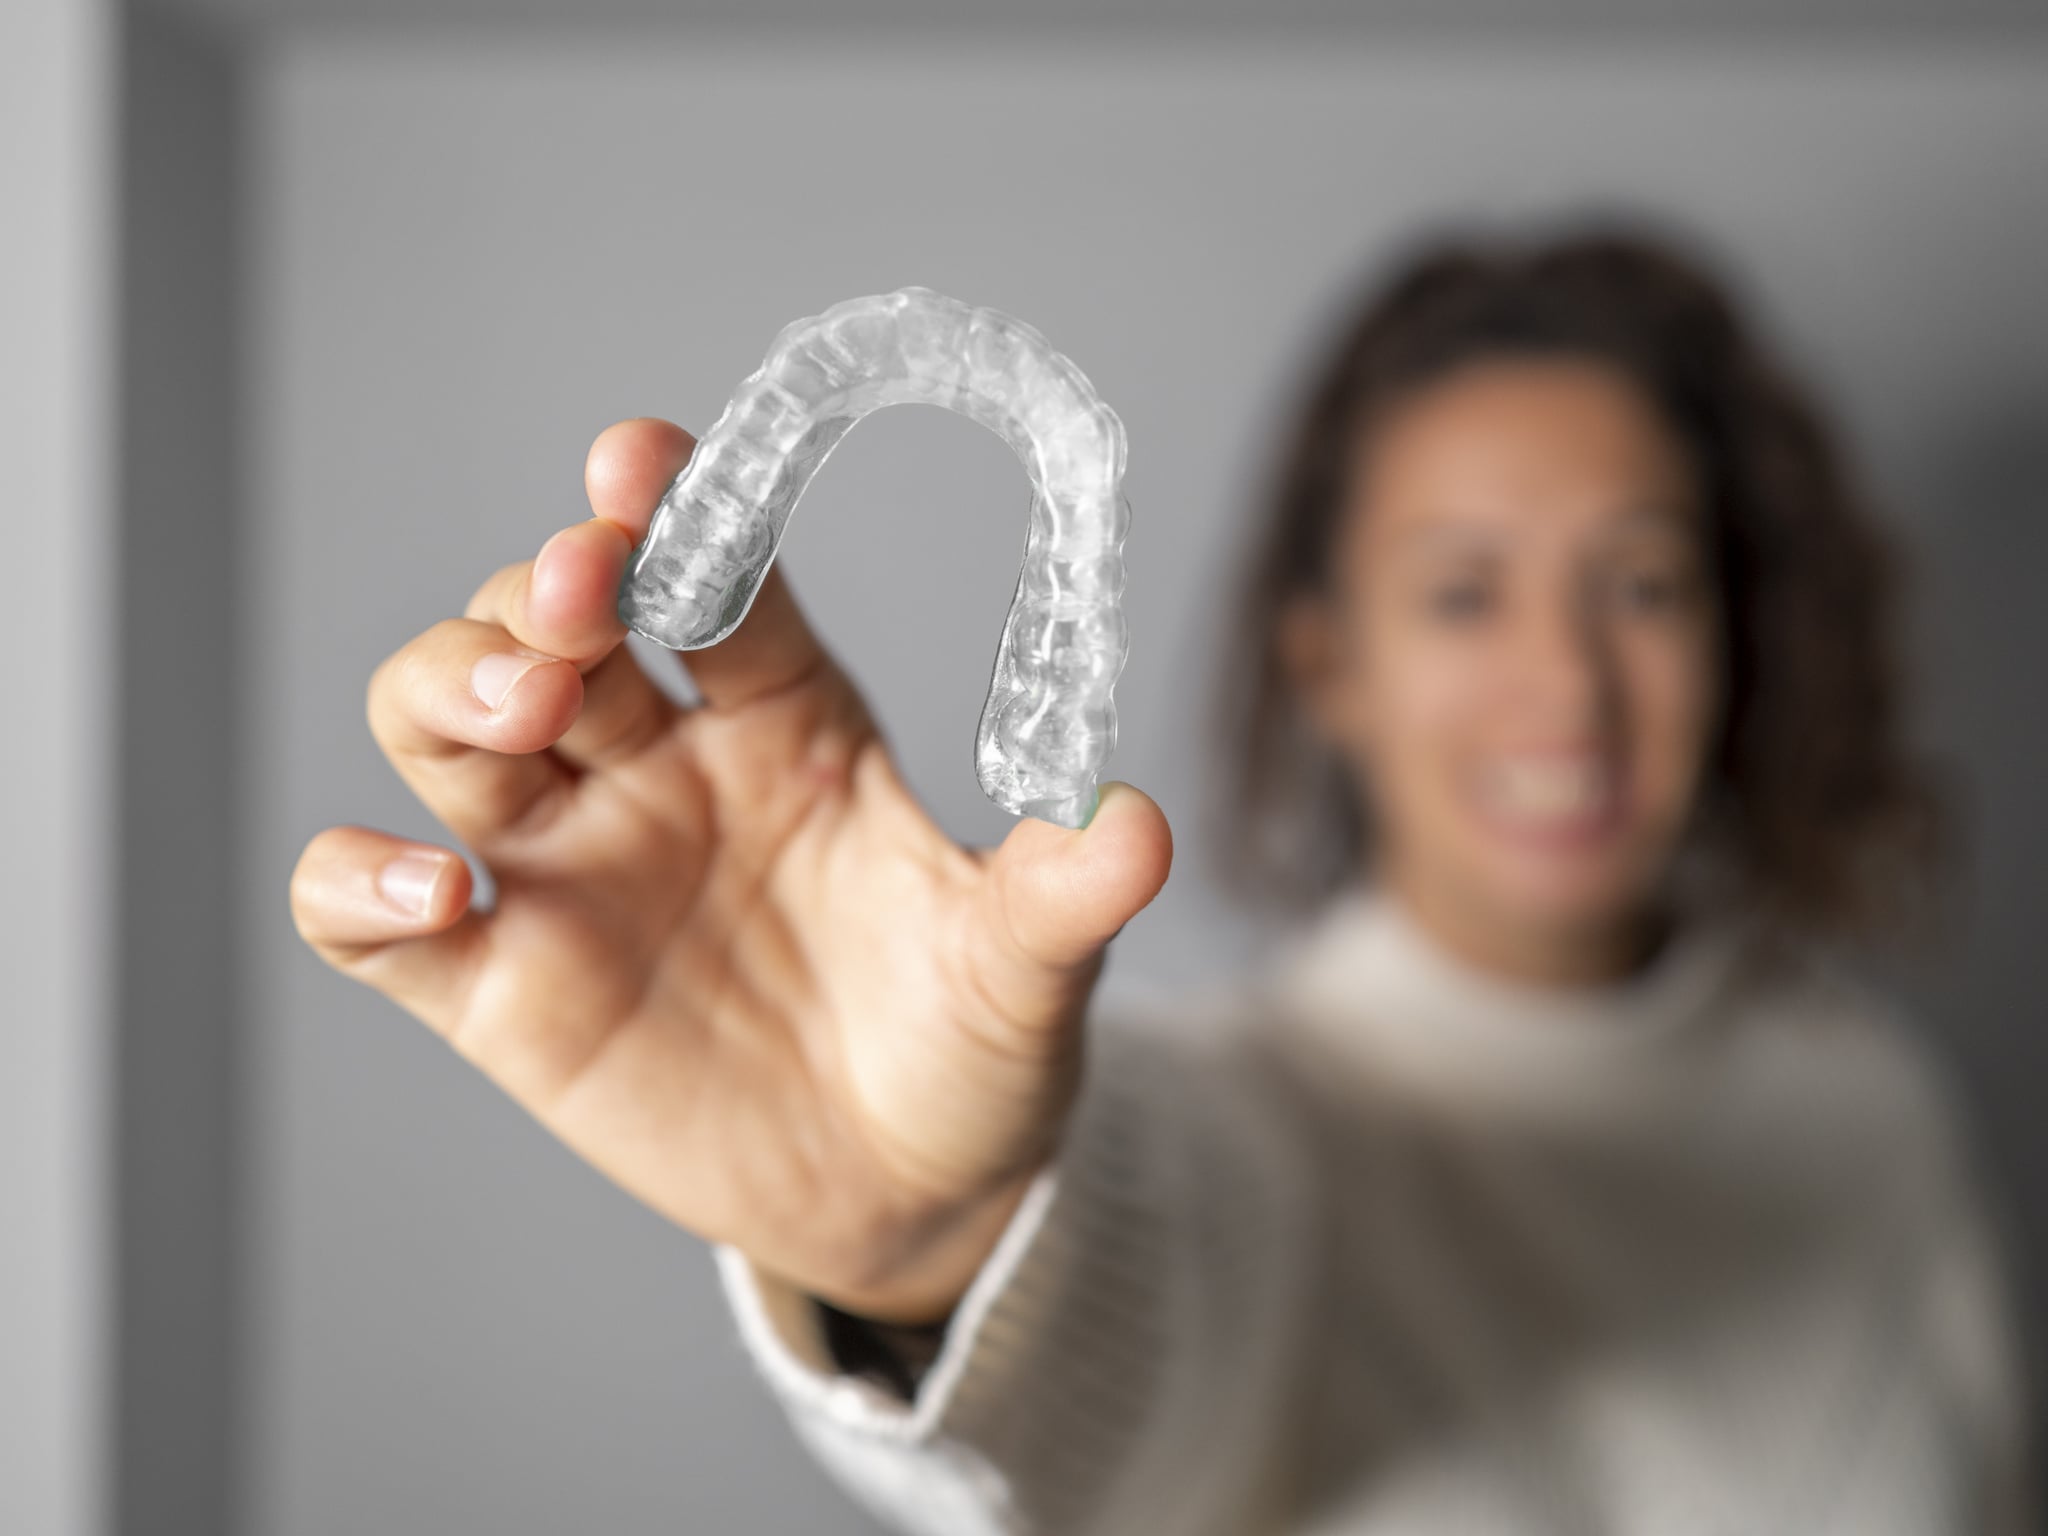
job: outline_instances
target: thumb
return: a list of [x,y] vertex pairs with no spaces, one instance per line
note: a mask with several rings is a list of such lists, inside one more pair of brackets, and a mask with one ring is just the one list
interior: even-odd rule
[[1031,818],[1018,824],[991,857],[984,895],[989,903],[985,980],[992,995],[1015,1003],[1024,1017],[1070,1002],[1077,986],[1090,985],[1103,948],[1163,888],[1172,860],[1172,833],[1162,810],[1149,796],[1125,782],[1102,784],[1097,809],[1085,828],[1065,829]]

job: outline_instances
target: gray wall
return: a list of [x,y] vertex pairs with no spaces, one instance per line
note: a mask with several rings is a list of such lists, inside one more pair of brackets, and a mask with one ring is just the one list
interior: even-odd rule
[[122,540],[109,574],[117,581],[124,663],[114,762],[121,864],[115,899],[123,962],[116,976],[113,1155],[119,1252],[114,1310],[113,1451],[121,1472],[112,1503],[113,1530],[126,1534],[220,1530],[231,1520],[238,1301],[234,1222],[237,1211],[237,926],[230,920],[238,862],[241,670],[249,648],[233,596],[251,577],[239,567],[236,516],[235,386],[239,323],[237,61],[223,44],[145,12],[131,17],[125,40],[121,147],[120,386]]
[[[2041,51],[1431,46],[1085,43],[768,45],[562,34],[281,40],[250,103],[245,621],[254,646],[245,685],[246,1308],[248,1528],[282,1536],[379,1530],[864,1530],[788,1441],[737,1349],[702,1250],[590,1173],[398,1010],[324,970],[290,932],[284,880],[306,838],[340,820],[435,836],[368,739],[361,700],[374,663],[583,509],[579,471],[590,436],[615,417],[654,412],[702,428],[781,323],[840,298],[916,281],[1021,314],[1074,354],[1130,427],[1132,649],[1114,773],[1154,792],[1182,831],[1178,878],[1117,946],[1112,988],[1187,987],[1242,961],[1248,940],[1202,881],[1195,726],[1220,643],[1212,613],[1246,514],[1244,496],[1304,343],[1362,262],[1433,216],[1643,202],[1706,230],[1754,276],[1760,302],[1839,405],[1930,568],[1933,721],[1975,800],[1988,847],[1962,947],[1902,980],[1961,1060],[2009,1189],[2048,1206],[2048,1144],[2018,1085],[2041,1080],[2042,970],[2033,946],[2048,822],[2033,801],[2042,743],[2016,702],[2042,649],[2044,316],[2038,285],[2048,227],[2048,74]],[[997,440],[942,412],[896,411],[862,426],[806,501],[784,557],[800,596],[871,693],[916,786],[960,837],[992,841],[1007,823],[975,791],[969,744],[1021,538],[1025,484]]]
[[110,405],[116,39],[105,8],[88,0],[11,0],[0,8],[0,468],[0,525],[8,639],[0,668],[6,711],[0,729],[0,1258],[0,1530],[37,1536],[98,1530],[112,1465],[105,1422],[113,1243],[107,1184],[111,986],[117,947],[109,886],[113,855],[111,744],[116,615],[107,574],[112,518],[109,466],[117,436]]

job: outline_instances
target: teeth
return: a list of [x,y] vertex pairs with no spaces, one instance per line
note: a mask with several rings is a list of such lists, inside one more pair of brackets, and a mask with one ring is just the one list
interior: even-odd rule
[[1522,760],[1497,763],[1490,768],[1483,781],[1487,800],[1496,809],[1511,816],[1550,819],[1586,816],[1604,809],[1612,794],[1613,776],[1605,765],[1594,761],[1549,760]]

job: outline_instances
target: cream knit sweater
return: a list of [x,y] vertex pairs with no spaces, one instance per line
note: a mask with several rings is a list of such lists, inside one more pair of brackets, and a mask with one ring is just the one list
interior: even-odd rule
[[1816,961],[1788,960],[1735,921],[1693,924],[1637,979],[1573,995],[1507,986],[1452,961],[1380,891],[1345,895],[1254,981],[1166,1016],[1093,1019],[1087,1080],[1058,1157],[1037,1180],[958,1310],[912,1402],[836,1367],[813,1304],[724,1247],[714,1251],[743,1342],[811,1453],[884,1524],[917,1536],[1276,1533],[1401,1536],[2010,1533],[2029,1529],[2015,1348],[1996,1253],[1950,1104],[1912,1035],[1871,997]]

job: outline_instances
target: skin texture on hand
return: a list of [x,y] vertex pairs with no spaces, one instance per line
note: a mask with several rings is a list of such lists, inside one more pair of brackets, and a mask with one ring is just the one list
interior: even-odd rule
[[358,826],[331,827],[308,842],[290,881],[294,922],[321,958],[415,1014],[578,1154],[656,1211],[848,1311],[900,1323],[943,1317],[982,1262],[1033,1175],[1052,1154],[1083,1067],[1082,1017],[1109,939],[1159,891],[1171,862],[1171,831],[1154,801],[1113,782],[1084,830],[1021,820],[996,849],[962,848],[936,826],[903,784],[866,705],[806,624],[778,566],[739,631],[687,661],[702,705],[679,707],[639,668],[613,607],[625,561],[661,494],[695,446],[680,428],[644,419],[613,426],[593,445],[586,472],[593,515],[483,582],[462,616],[437,623],[381,662],[369,684],[368,724],[385,755],[422,801],[491,871],[499,892],[493,911],[472,911],[469,867],[455,854]]

